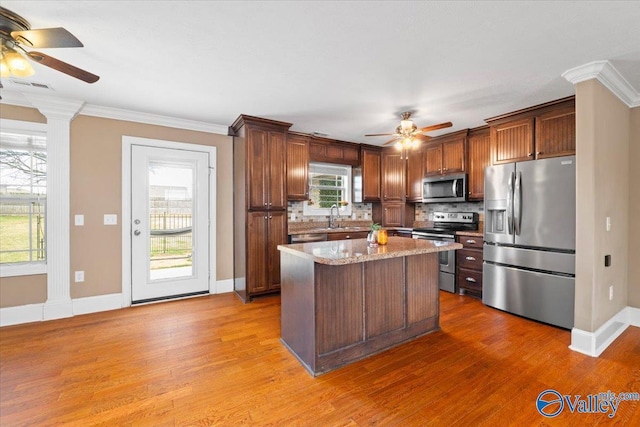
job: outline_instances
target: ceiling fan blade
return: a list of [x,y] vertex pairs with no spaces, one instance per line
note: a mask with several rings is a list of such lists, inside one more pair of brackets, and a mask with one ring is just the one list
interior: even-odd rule
[[418,133],[413,137],[415,138],[421,141],[421,142],[425,142],[431,139],[431,137],[426,135],[420,134],[422,133]]
[[424,132],[436,130],[451,127],[453,123],[449,122],[445,122],[445,123],[438,124],[425,127],[421,128],[419,132]]
[[398,139],[399,138],[395,137],[394,138],[388,141],[387,141],[381,145],[388,145],[392,143],[397,141]]
[[11,36],[19,43],[35,48],[58,48],[81,47],[85,46],[76,37],[64,28],[60,27],[55,28],[50,28],[30,30],[20,31],[12,31]]
[[99,80],[100,77],[91,73],[52,57],[36,51],[31,51],[26,54],[33,60],[41,64],[49,67],[73,77],[89,83],[93,83]]
[[383,133],[381,134],[367,134],[363,136],[386,136],[395,135],[392,133]]

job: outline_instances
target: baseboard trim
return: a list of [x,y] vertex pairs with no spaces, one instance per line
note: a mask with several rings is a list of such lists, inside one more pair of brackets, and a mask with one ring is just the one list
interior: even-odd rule
[[592,357],[597,357],[630,326],[640,327],[640,308],[631,307],[627,306],[615,315],[594,332],[583,331],[574,327],[571,332],[571,344],[569,348],[574,351],[582,353]]
[[[31,304],[12,307],[0,308],[0,327],[42,321],[112,310],[123,308],[123,295],[120,293],[78,298],[58,304],[45,303],[37,304]],[[217,294],[233,292],[233,279],[215,281],[213,294]]]
[[98,312],[113,310],[122,308],[122,296],[121,292],[116,294],[110,294],[90,297],[78,298],[73,300],[73,314],[76,315],[88,314]]
[[0,308],[0,327],[42,321],[43,319],[43,311],[44,303],[39,304],[31,304],[12,307]]
[[233,292],[234,288],[234,283],[233,279],[227,279],[225,280],[220,280],[216,281],[215,286],[215,290],[213,293],[217,294]]

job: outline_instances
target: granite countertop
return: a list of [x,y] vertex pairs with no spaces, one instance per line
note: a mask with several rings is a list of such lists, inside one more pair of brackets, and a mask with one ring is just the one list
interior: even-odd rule
[[317,263],[331,265],[343,265],[376,260],[453,250],[463,248],[459,243],[413,239],[391,236],[388,240],[388,244],[370,247],[365,239],[359,239],[282,245],[278,245],[278,250],[311,260]]
[[289,223],[288,230],[288,235],[311,234],[318,234],[344,232],[362,232],[364,231],[369,232],[371,228],[371,221],[364,221],[344,220],[338,222],[339,227],[333,228],[329,228],[327,221],[307,222],[297,222]]
[[467,236],[483,238],[483,232],[479,230],[475,231],[456,231],[455,235]]

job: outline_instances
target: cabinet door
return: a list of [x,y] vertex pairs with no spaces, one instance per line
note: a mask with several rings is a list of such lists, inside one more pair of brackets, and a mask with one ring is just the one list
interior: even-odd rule
[[248,159],[247,172],[248,176],[247,185],[249,204],[250,209],[268,209],[269,180],[268,165],[269,161],[268,144],[268,133],[262,130],[249,128],[247,137]]
[[461,173],[465,171],[465,166],[464,162],[465,156],[465,137],[457,140],[443,143],[442,148],[442,174]]
[[287,244],[286,211],[270,211],[268,214],[268,264],[269,268],[268,289],[272,290],[280,288],[281,275],[280,272],[280,254],[277,248],[278,245]]
[[268,209],[286,209],[285,175],[286,163],[286,147],[285,134],[280,132],[269,132],[268,137],[269,151],[268,166],[269,173],[268,194]]
[[402,158],[401,153],[390,152],[388,153],[382,153],[382,169],[383,167],[382,191],[383,201],[404,201],[406,188],[405,187],[405,162]]
[[576,142],[575,115],[575,106],[557,109],[536,117],[536,159],[561,156],[571,155],[575,154]]
[[400,227],[404,226],[404,211],[405,207],[404,203],[385,203],[382,207],[382,227]]
[[412,151],[408,151],[407,168],[407,201],[418,202],[422,201],[422,180],[424,176],[424,165],[423,150],[414,150]]
[[309,156],[309,144],[307,138],[288,135],[287,144],[287,200],[308,200],[308,178]]
[[442,144],[436,144],[427,147],[425,151],[425,176],[440,175],[442,172]]
[[256,293],[267,291],[269,288],[269,271],[268,252],[267,248],[268,242],[268,226],[269,222],[268,217],[270,213],[266,211],[260,212],[251,212],[247,213],[247,232],[246,236],[247,242],[247,276],[246,281],[247,291],[249,295]]
[[534,159],[533,118],[527,118],[500,124],[491,127],[491,143],[493,155],[493,164],[500,164]]
[[363,202],[376,202],[381,200],[381,185],[380,181],[381,175],[381,153],[378,151],[374,151],[363,149],[362,152],[362,168],[363,190]]
[[490,164],[490,159],[491,155],[490,148],[490,139],[489,132],[479,135],[473,135],[469,137],[468,144],[468,190],[469,199],[484,199],[484,168]]

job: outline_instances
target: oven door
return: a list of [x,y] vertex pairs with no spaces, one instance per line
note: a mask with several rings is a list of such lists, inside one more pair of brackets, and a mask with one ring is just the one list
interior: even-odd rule
[[[443,251],[438,253],[439,255],[440,271],[446,273],[455,274],[456,263],[455,261],[456,253],[455,249],[450,251]],[[455,242],[455,239],[453,235],[441,234],[422,232],[418,232],[414,231],[411,236],[415,239],[435,240],[451,242]]]

